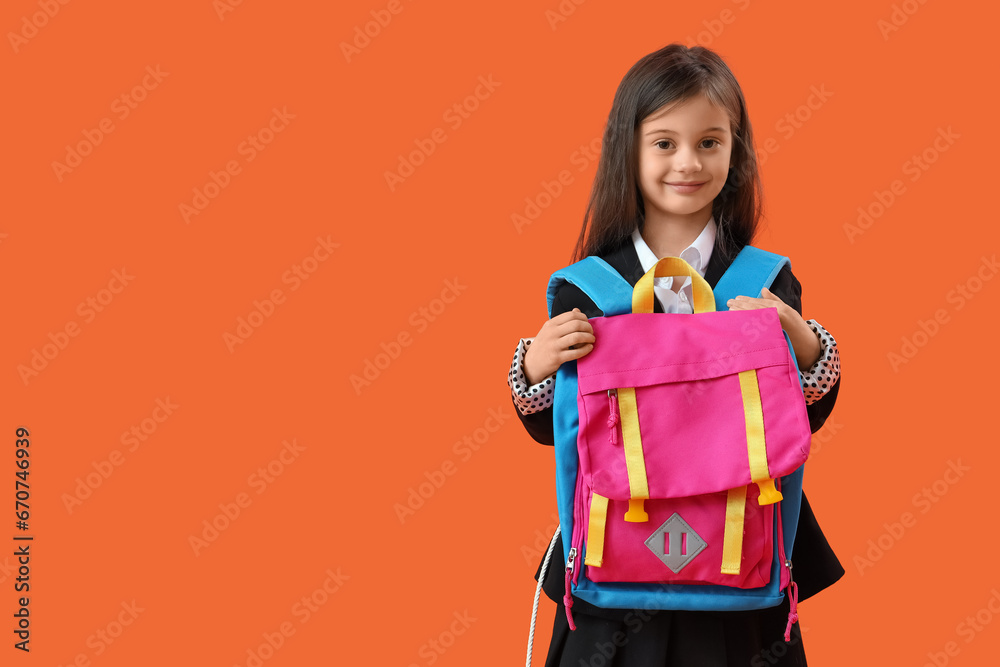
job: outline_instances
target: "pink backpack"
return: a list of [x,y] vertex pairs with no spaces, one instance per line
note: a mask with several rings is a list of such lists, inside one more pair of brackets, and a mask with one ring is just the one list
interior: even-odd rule
[[[809,454],[811,431],[794,353],[774,308],[717,312],[715,306],[739,294],[760,295],[760,286],[769,286],[788,259],[747,245],[713,291],[701,275],[679,257],[662,258],[633,288],[612,268],[593,256],[555,273],[549,283],[549,304],[562,281],[573,282],[592,298],[606,316],[591,318],[596,347],[579,361],[563,364],[557,375],[553,409],[558,499],[566,562],[566,613],[573,630],[572,595],[601,607],[702,610],[761,609],[779,604],[787,587],[792,596],[786,639],[797,616],[790,557],[801,499],[802,467]],[[665,275],[692,276],[695,314],[653,313],[653,279]]]

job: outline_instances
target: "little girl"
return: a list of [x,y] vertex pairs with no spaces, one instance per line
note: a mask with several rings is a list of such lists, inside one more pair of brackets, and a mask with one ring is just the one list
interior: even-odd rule
[[[592,254],[603,258],[633,286],[662,256],[677,256],[686,260],[714,288],[739,251],[754,240],[760,217],[761,186],[750,123],[742,90],[728,67],[718,55],[705,48],[671,44],[640,59],[626,74],[617,90],[605,130],[601,155],[573,261]],[[715,612],[629,610],[598,608],[574,597],[572,609],[577,630],[569,631],[563,602],[563,569],[556,555],[546,573],[542,588],[557,606],[546,666],[738,666],[806,665],[799,624],[793,626],[791,642],[783,641],[790,603],[760,611]],[[577,287],[567,283],[554,296],[552,318],[545,322],[535,337],[519,341],[508,377],[517,414],[530,435],[541,444],[553,445],[552,394],[556,370],[566,361],[582,358],[592,350],[595,338],[588,319],[602,314]],[[839,389],[840,363],[835,340],[818,322],[801,317],[801,285],[786,265],[760,297],[741,295],[725,304],[730,310],[774,307],[791,342],[802,375],[811,430],[815,433],[830,415]],[[795,548],[794,574],[801,601],[834,583],[845,573],[803,495]],[[690,276],[656,279],[654,312],[693,313],[693,296]],[[563,554],[561,535],[551,553]]]

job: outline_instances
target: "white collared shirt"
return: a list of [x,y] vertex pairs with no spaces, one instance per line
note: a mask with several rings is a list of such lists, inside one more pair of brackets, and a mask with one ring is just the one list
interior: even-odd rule
[[[683,277],[684,283],[680,291],[675,293],[672,289],[674,277],[663,277],[654,279],[654,293],[665,313],[693,313],[693,289],[691,277]],[[713,251],[717,228],[713,215],[699,235],[679,256],[689,264],[704,277]],[[637,227],[631,237],[644,273],[649,271],[659,259],[648,246]]]

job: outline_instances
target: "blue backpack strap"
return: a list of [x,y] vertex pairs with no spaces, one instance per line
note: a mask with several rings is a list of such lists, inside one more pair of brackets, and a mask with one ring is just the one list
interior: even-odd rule
[[552,305],[558,289],[565,281],[579,287],[597,306],[607,316],[630,313],[632,306],[632,286],[608,263],[596,256],[589,256],[582,260],[557,271],[550,277],[547,290],[547,311],[552,318]]
[[[741,250],[718,282],[713,291],[717,310],[728,310],[727,301],[740,295],[760,297],[762,287],[770,288],[781,269],[786,265],[790,267],[790,258],[748,245]],[[785,338],[794,360],[794,350],[787,332],[785,332]]]
[[[579,422],[577,403],[577,382],[576,361],[562,363],[557,372],[553,401],[553,427],[555,443],[557,505],[563,537],[563,561],[568,558],[574,527],[574,496],[578,467],[577,435]],[[610,264],[595,256],[590,256],[551,274],[547,290],[547,309],[551,318],[554,298],[562,284],[568,282],[582,290],[606,316],[631,313],[633,287]]]
[[783,266],[790,265],[790,259],[786,257],[748,245],[747,244],[738,254],[728,269],[720,279],[713,291],[717,310],[728,310],[727,301],[741,294],[758,298],[760,297],[762,287],[770,287]]

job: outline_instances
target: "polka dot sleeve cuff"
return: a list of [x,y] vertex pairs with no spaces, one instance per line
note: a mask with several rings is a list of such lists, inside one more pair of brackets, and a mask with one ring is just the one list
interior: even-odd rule
[[833,386],[840,377],[840,358],[836,342],[832,335],[815,320],[810,319],[805,322],[819,337],[822,350],[820,357],[817,361],[808,371],[800,372],[802,379],[805,401],[807,405],[811,404],[821,399]]
[[510,368],[508,380],[516,406],[522,415],[529,415],[543,410],[552,406],[553,392],[556,374],[554,373],[537,384],[528,386],[523,367],[524,357],[528,347],[533,341],[533,337],[519,340]]

